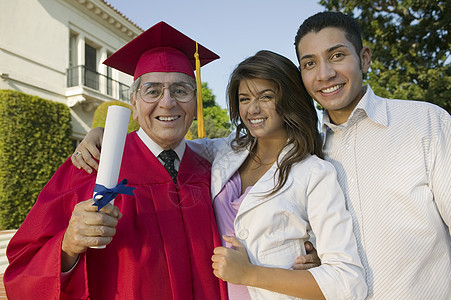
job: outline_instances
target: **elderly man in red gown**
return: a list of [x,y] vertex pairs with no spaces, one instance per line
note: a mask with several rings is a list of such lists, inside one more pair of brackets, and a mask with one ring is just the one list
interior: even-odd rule
[[[104,64],[134,76],[131,99],[134,119],[138,120],[141,129],[127,136],[119,178],[127,178],[130,186],[135,188],[134,195],[117,195],[114,205],[108,204],[98,212],[91,199],[97,175],[78,170],[68,159],[57,171],[40,194],[34,206],[10,243],[7,252],[10,264],[4,276],[8,299],[223,299],[227,298],[224,284],[213,275],[210,258],[214,248],[220,244],[210,198],[210,165],[186,146],[184,138],[193,120],[196,109],[196,85],[194,76],[196,43],[162,21],[146,31],[108,58]],[[199,44],[198,51],[201,66],[219,57]],[[104,249],[89,248],[106,245]]]

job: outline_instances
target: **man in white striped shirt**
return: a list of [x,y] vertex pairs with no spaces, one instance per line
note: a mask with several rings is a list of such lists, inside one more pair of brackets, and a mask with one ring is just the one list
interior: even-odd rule
[[451,220],[451,119],[448,112],[430,103],[416,101],[390,100],[376,96],[369,86],[363,86],[363,74],[369,70],[371,59],[371,49],[362,46],[361,33],[358,23],[352,18],[340,13],[324,12],[310,17],[300,26],[295,41],[303,82],[310,95],[325,108],[322,126],[324,137],[324,153],[327,160],[333,163],[337,170],[340,184],[346,196],[346,204],[353,217],[354,230],[357,240],[361,259],[366,271],[366,279],[369,290],[368,299],[451,299],[451,241],[449,228]]

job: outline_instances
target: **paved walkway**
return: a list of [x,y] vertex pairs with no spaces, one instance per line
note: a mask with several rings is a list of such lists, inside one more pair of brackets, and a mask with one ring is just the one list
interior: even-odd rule
[[3,230],[5,231],[0,231],[0,300],[2,300],[7,299],[3,281],[3,274],[8,264],[8,262],[6,256],[6,248],[10,240],[16,231],[17,230]]
[[5,290],[3,282],[3,274],[0,274],[0,299],[7,299]]

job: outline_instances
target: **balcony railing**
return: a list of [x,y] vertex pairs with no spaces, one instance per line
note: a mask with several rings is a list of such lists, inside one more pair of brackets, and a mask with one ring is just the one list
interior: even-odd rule
[[88,87],[106,94],[110,96],[115,97],[122,101],[130,101],[130,87],[122,83],[96,71],[88,68],[83,65],[72,67],[67,69],[67,87],[84,86]]

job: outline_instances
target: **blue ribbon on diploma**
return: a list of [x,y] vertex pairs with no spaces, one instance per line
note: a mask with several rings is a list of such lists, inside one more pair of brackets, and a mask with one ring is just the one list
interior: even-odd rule
[[126,186],[128,179],[123,179],[116,187],[109,189],[104,186],[99,184],[95,184],[94,192],[95,192],[93,199],[94,201],[94,206],[98,206],[98,211],[106,205],[111,201],[119,194],[134,195],[133,190],[136,188]]

